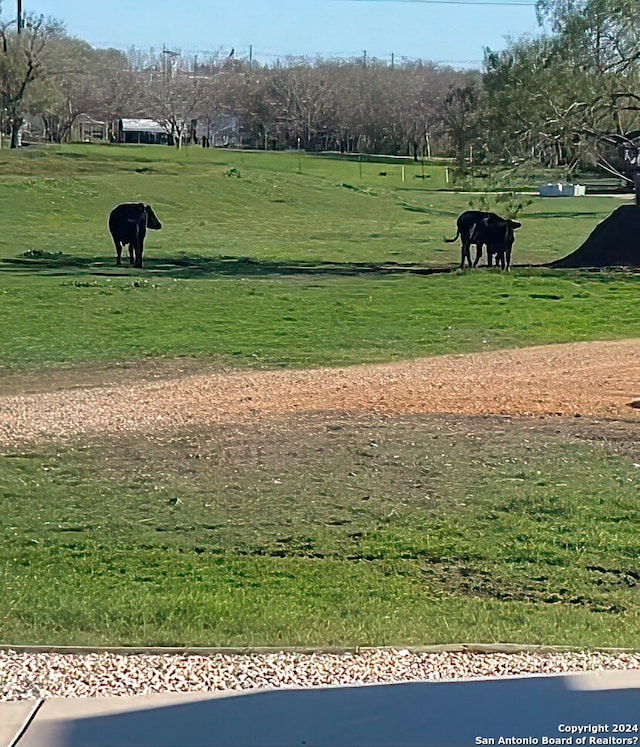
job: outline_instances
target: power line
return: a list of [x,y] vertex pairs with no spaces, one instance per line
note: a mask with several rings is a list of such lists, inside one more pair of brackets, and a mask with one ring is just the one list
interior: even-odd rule
[[[347,51],[343,50],[324,53],[295,53],[288,51],[277,52],[262,50],[251,44],[246,48],[235,49],[235,59],[253,59],[264,58],[285,60],[292,59],[320,59],[326,61],[330,61],[334,59],[349,61],[362,58],[362,51]],[[368,55],[370,59],[379,62],[392,57],[396,66],[403,63],[421,61],[432,64],[482,64],[482,58],[470,59],[436,59],[403,55],[391,52],[380,56],[378,54]],[[101,40],[91,44],[96,48],[112,48],[126,53],[132,50],[139,53],[148,53],[152,51],[158,54],[162,53],[162,49],[154,45],[148,46],[124,45],[120,43]],[[174,45],[180,54],[208,58],[228,58],[229,45],[223,46],[217,49],[198,49],[183,47],[178,44]]]

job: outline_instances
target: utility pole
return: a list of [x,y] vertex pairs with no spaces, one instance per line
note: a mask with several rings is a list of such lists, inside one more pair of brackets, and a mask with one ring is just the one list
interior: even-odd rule
[[394,54],[392,51],[391,56],[391,68],[393,71],[394,67]]
[[366,68],[367,66],[367,52],[365,49],[363,52],[363,67]]
[[22,0],[17,0],[17,32],[19,35],[22,31],[23,26],[22,9]]
[[179,57],[179,53],[175,51],[170,50],[166,48],[166,44],[163,43],[162,58],[162,65],[163,77],[166,78],[167,76],[167,64],[166,60],[169,56],[169,69],[170,77],[173,77],[174,73],[174,68],[175,60]]
[[253,47],[251,44],[249,47],[249,66],[250,72],[252,69],[253,51]]

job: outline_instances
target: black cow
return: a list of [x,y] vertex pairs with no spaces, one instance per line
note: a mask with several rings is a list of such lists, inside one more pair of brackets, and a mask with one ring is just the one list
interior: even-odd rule
[[475,223],[470,233],[470,243],[476,244],[480,256],[483,246],[487,247],[487,265],[491,268],[494,255],[496,267],[499,263],[502,270],[510,270],[512,249],[515,239],[514,230],[521,227],[521,223],[510,219],[504,219],[493,215],[489,216]]
[[128,245],[129,251],[130,264],[138,268],[142,268],[142,258],[145,238],[147,229],[159,230],[162,226],[151,207],[142,203],[127,203],[116,206],[112,211],[109,217],[108,226],[115,245],[117,256],[117,266],[121,265],[121,253],[124,245]]
[[[457,219],[457,232],[454,238],[450,239],[445,239],[446,244],[454,242],[460,237],[461,241],[461,257],[460,268],[464,267],[466,259],[470,268],[472,266],[470,248],[471,244],[476,243],[470,239],[472,230],[476,223],[488,217],[493,214],[484,211],[470,210],[462,213]],[[473,266],[477,266],[481,253],[482,247],[476,244],[476,257]]]
[[[475,210],[470,210],[462,213],[457,220],[457,232],[455,238],[444,240],[449,244],[461,237],[461,256],[460,269],[464,267],[466,258],[469,267],[476,267],[482,255],[482,247],[487,243],[483,240],[487,233],[486,229],[474,230],[477,224],[485,222],[484,225],[503,222],[505,219],[495,213]],[[476,255],[472,266],[470,249],[471,245],[476,245]],[[491,266],[492,257],[488,252],[488,265]],[[521,226],[513,221],[513,228]]]

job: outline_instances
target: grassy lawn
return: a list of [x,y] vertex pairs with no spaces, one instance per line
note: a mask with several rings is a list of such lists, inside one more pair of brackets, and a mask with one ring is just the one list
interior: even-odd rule
[[[294,153],[235,152],[186,148],[181,151],[157,146],[100,147],[92,146],[71,146],[18,153],[0,151],[0,226],[0,258],[15,258],[26,252],[61,253],[59,265],[72,269],[91,260],[101,268],[114,266],[115,253],[105,225],[109,211],[116,203],[141,200],[152,204],[163,224],[163,231],[149,235],[146,250],[149,260],[244,258],[282,263],[325,262],[417,263],[423,266],[450,266],[459,261],[459,244],[445,244],[443,238],[455,235],[455,219],[478,195],[445,193],[445,167],[348,162]],[[590,197],[561,200],[535,198],[522,215],[523,228],[518,231],[513,262],[521,264],[546,262],[564,256],[578,246],[599,222],[622,202],[616,197]]]
[[242,277],[188,280],[168,277],[40,276],[0,276],[0,392],[3,373],[151,357],[194,357],[242,367],[294,367],[383,361],[430,355],[569,341],[640,336],[640,277],[601,273],[591,276],[575,272],[513,271],[510,275],[485,272],[422,276],[409,273],[342,275]]
[[507,428],[504,419],[421,417],[381,419],[310,416],[166,435],[156,440],[111,438],[6,455],[2,458],[0,594],[5,601],[0,614],[1,637],[7,642],[197,645],[355,645],[502,641],[590,646],[640,646],[637,622],[640,564],[638,470],[633,467],[634,426],[566,421],[516,421]]
[[[0,643],[233,645],[414,644],[479,640],[640,648],[638,629],[640,566],[636,421],[625,423],[418,417],[361,419],[319,414],[233,427],[167,433],[155,440],[109,437],[3,451],[0,459]],[[473,195],[445,192],[445,166],[410,164],[401,164],[347,162],[303,155],[144,147],[68,147],[0,153],[0,392],[47,385],[51,374],[150,358],[183,359],[226,367],[263,368],[339,365],[547,343],[640,336],[639,275],[612,272],[591,273],[519,267],[509,275],[484,270],[430,274],[456,266],[459,248],[443,242]],[[553,201],[534,199],[521,216],[514,263],[527,266],[558,258],[573,250],[621,200],[605,197]],[[114,204],[135,199],[151,203],[165,226],[148,237],[143,271],[117,267],[105,220]]]

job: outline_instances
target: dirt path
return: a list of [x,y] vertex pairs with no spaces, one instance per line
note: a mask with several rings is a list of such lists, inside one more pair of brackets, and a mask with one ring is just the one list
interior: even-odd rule
[[310,411],[348,411],[356,413],[448,413],[478,415],[572,415],[640,419],[640,410],[628,405],[640,399],[640,339],[557,345],[466,355],[449,355],[390,364],[292,371],[225,373],[220,371],[179,374],[155,382],[145,377],[144,366],[138,366],[130,381],[102,386],[79,387],[0,397],[0,446],[4,446],[81,434],[154,431],[165,428],[190,428],[209,424],[233,422],[259,416]]

